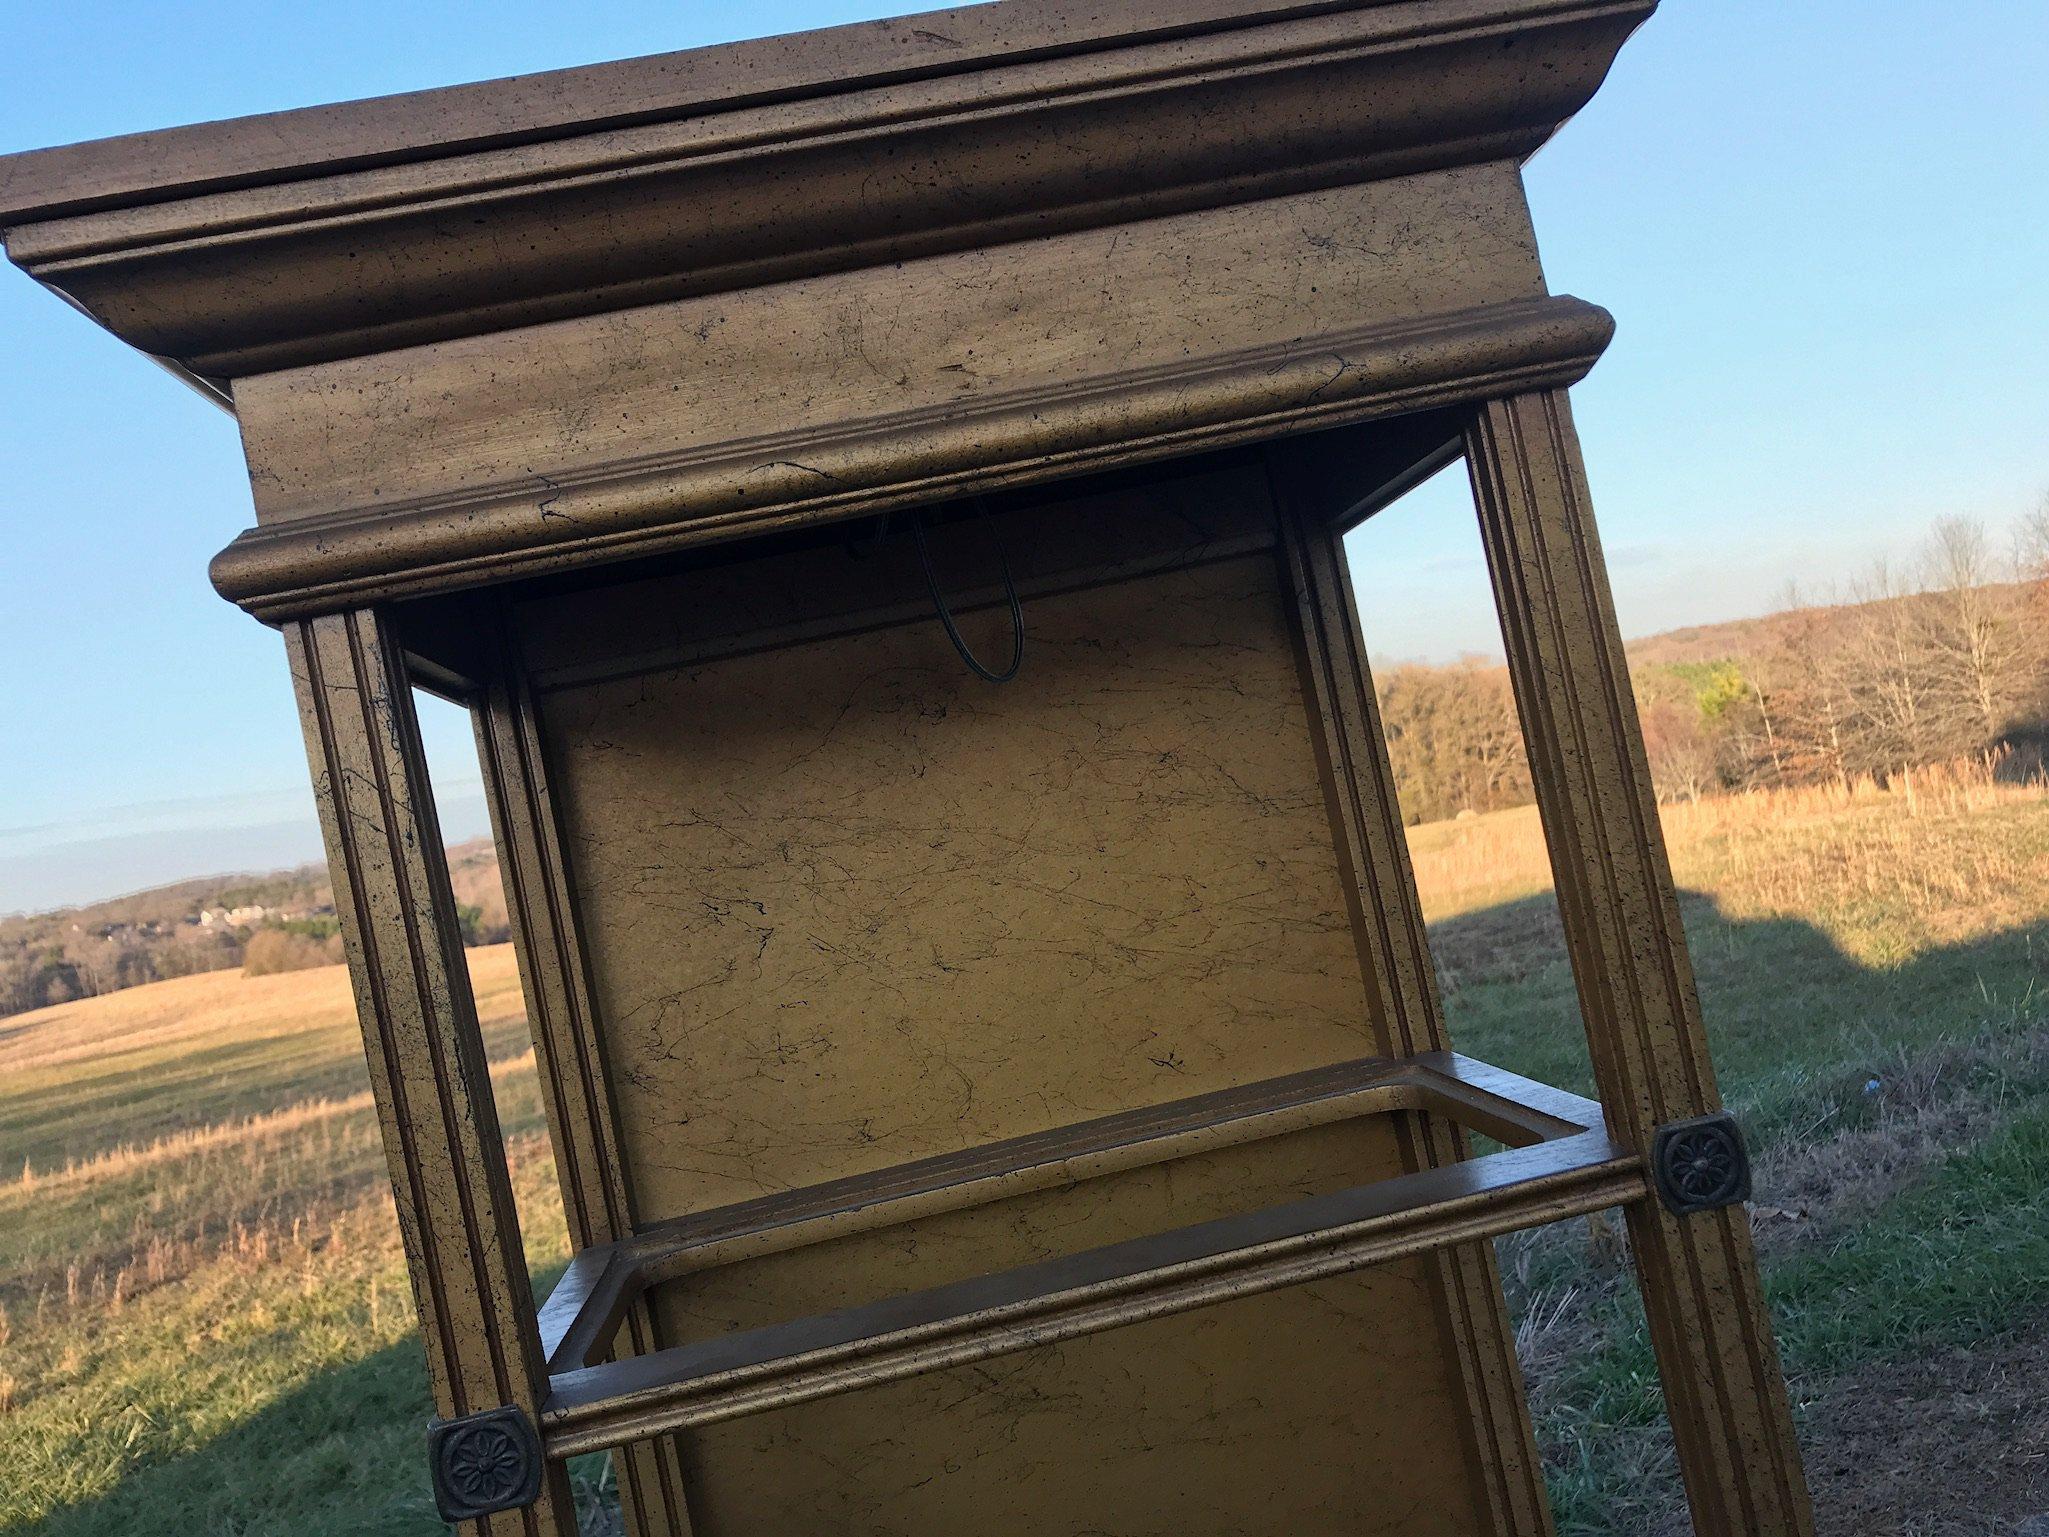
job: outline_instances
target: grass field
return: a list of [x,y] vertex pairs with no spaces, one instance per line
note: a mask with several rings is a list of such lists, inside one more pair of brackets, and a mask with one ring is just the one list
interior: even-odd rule
[[[1914,806],[1865,784],[1852,796],[1814,790],[1743,796],[1664,808],[1666,830],[1724,1093],[1745,1124],[1757,1162],[1756,1221],[1768,1287],[1826,1533],[2006,1534],[2020,1517],[2049,1509],[2049,1420],[2025,1371],[1995,1389],[1958,1393],[1975,1369],[1969,1359],[1901,1394],[1934,1353],[1963,1347],[1982,1369],[2032,1356],[2049,1321],[2039,1281],[2049,1268],[2049,804],[2039,786],[2008,786],[1968,771],[1921,789]],[[1598,1223],[1549,1229],[1501,1245],[1563,1530],[1568,1536],[1686,1529],[1646,1333],[1614,1228]],[[1490,1061],[1588,1093],[1592,1081],[1533,810],[1414,829],[1411,841],[1457,1043]],[[1878,1459],[1850,1452],[1873,1397],[1882,1397],[1898,1432]],[[2002,1425],[1988,1452],[1982,1430]]]
[[[224,972],[175,980],[0,1021],[0,1403],[12,1446],[0,1479],[0,1531],[60,1534],[409,1534],[439,1532],[419,1450],[426,1384],[346,973],[336,967],[256,978]],[[470,951],[472,975],[512,1161],[531,1267],[547,1278],[566,1259],[566,1241],[510,947]],[[604,1501],[602,1462],[580,1465],[579,1493],[595,1513]]]
[[[2049,1416],[2033,1407],[2049,1349],[2038,1280],[2049,1268],[2049,802],[2039,790],[1964,774],[1904,801],[1864,786],[1854,798],[1803,791],[1668,808],[1667,825],[1725,1090],[1758,1150],[1757,1227],[1829,1533],[1992,1534],[2049,1505]],[[344,975],[334,969],[260,978],[198,976],[0,1021],[0,1412],[9,1433],[0,1472],[0,1532],[73,1537],[437,1532],[419,1450],[426,1387]],[[1659,1532],[1680,1511],[1652,1366],[1615,1229],[1567,1224],[1501,1246],[1561,1518],[1567,1536]],[[1459,1045],[1517,1070],[1585,1090],[1589,1078],[1534,815],[1521,811],[1415,829],[1411,839]],[[533,1270],[549,1280],[565,1246],[509,951],[471,953]],[[576,1469],[592,1530],[605,1524],[604,1468],[600,1459]]]

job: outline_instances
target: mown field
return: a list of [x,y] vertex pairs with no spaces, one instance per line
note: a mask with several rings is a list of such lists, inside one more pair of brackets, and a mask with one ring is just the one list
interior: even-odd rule
[[[1967,775],[1919,787],[1914,805],[1866,786],[1854,797],[1795,791],[1668,808],[1667,823],[1726,1094],[1750,1127],[1760,1169],[1755,1215],[1827,1533],[1991,1534],[2049,1507],[2049,1414],[2035,1404],[2049,1356],[2049,1021],[2049,803],[2040,790]],[[0,1021],[0,1532],[82,1535],[436,1533],[420,1455],[426,1389],[344,975],[335,968],[270,977],[202,975]],[[1614,1226],[1575,1222],[1502,1245],[1563,1531],[1571,1535],[1684,1531],[1651,1361]],[[1460,1047],[1530,1074],[1586,1090],[1589,1078],[1534,814],[1520,811],[1417,828],[1411,838]],[[471,952],[533,1270],[550,1281],[565,1245],[509,951]],[[608,1520],[603,1460],[579,1464],[577,1484],[592,1531]]]
[[[0,1469],[0,1530],[68,1537],[291,1533],[298,1537],[440,1533],[420,1453],[427,1387],[346,974],[332,967],[260,978],[214,972],[0,1020],[0,1409],[10,1449]],[[533,1269],[547,1283],[566,1258],[566,1241],[511,949],[500,945],[468,953]],[[602,1459],[578,1465],[578,1492],[600,1527],[607,1497]]]

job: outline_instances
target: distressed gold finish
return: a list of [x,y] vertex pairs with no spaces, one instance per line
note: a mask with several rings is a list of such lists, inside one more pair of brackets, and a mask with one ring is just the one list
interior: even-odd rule
[[[1320,729],[1314,731],[1362,969],[1371,990],[1370,1007],[1391,1050],[1407,1056],[1445,1050],[1448,1038],[1358,617],[1341,537],[1358,481],[1340,471],[1334,497],[1322,457],[1333,453],[1350,462],[1352,443],[1339,447],[1326,440],[1274,446],[1266,455],[1298,630],[1305,694]],[[1500,1282],[1490,1246],[1470,1243],[1432,1254],[1439,1325],[1447,1355],[1457,1363],[1469,1412],[1470,1449],[1493,1527],[1503,1531],[1540,1531],[1548,1528],[1545,1495]],[[1464,1153],[1462,1140],[1445,1118],[1400,1121],[1405,1167],[1416,1170],[1454,1165]],[[1417,431],[1383,436],[1387,466],[1371,480],[1382,487],[1444,457],[1430,446],[1444,436],[1445,426],[1426,417],[1409,419]]]
[[[1352,1269],[1468,1238],[1638,1198],[1642,1162],[1619,1152],[1602,1131],[1596,1106],[1442,1052],[1404,1060],[1368,1059],[1099,1120],[658,1225],[626,1243],[588,1250],[552,1298],[542,1328],[556,1382],[548,1406],[550,1442],[568,1452],[611,1444],[620,1422],[653,1429],[700,1425],[915,1375],[939,1365],[982,1360]],[[1553,1142],[1541,1158],[1503,1156],[1274,1206],[1254,1220],[1227,1218],[990,1275],[979,1272],[833,1316],[713,1336],[621,1366],[596,1363],[634,1298],[647,1287],[675,1281],[693,1286],[713,1270],[826,1244],[839,1264],[849,1234],[899,1230],[933,1215],[1012,1203],[1051,1190],[1056,1208],[1127,1172],[1172,1163],[1179,1179],[1203,1156],[1373,1115],[1430,1114],[1524,1147]],[[1055,1223],[1070,1239],[1078,1223],[1070,1210]]]
[[[1551,1533],[1551,1521],[1489,1236],[1609,1206],[1625,1209],[1699,1530],[1802,1537],[1812,1526],[1741,1206],[1667,1209],[1645,1171],[1660,1129],[1717,1106],[1564,396],[1609,339],[1603,311],[1545,288],[1519,164],[1589,97],[1648,0],[1008,0],[1003,4],[0,159],[0,225],[14,261],[235,410],[259,519],[214,562],[218,589],[287,633],[433,1380],[443,1462],[488,1429],[546,1456],[539,1499],[521,1511],[469,1514],[529,1486],[452,1491],[463,1537],[572,1532],[563,1459],[611,1447],[633,1537]],[[1343,531],[1463,452],[1471,465],[1603,1102],[1595,1106],[1451,1054],[1341,543]],[[535,1316],[410,701],[417,684],[473,710],[575,1260]],[[1017,681],[995,689],[968,672],[932,612],[936,589],[978,653],[1005,656],[1013,598],[1027,633]],[[1510,1147],[1468,1158],[1469,1129]]]
[[[285,632],[340,915],[422,1328],[437,1414],[450,1419],[506,1405],[534,1415],[546,1389],[513,1200],[403,658],[388,623],[374,613],[300,621]],[[544,1475],[541,1501],[527,1509],[463,1523],[478,1537],[573,1537],[578,1525],[561,1465],[553,1462]]]
[[[1490,402],[1472,421],[1468,456],[1579,996],[1604,1110],[1623,1145],[1647,1152],[1656,1127],[1720,1108],[1692,975],[1569,407],[1561,392]],[[1629,1232],[1696,1526],[1701,1532],[1809,1532],[1812,1522],[1775,1348],[1772,1344],[1745,1210],[1735,1205],[1680,1218],[1655,1201],[1628,1208]]]
[[0,160],[0,219],[15,259],[143,349],[215,382],[571,316],[899,261],[1460,164],[1515,163],[1589,97],[1623,38],[1653,7],[1650,0],[1028,0],[372,101],[139,135]]
[[[480,670],[495,680],[472,706],[510,916],[522,940],[517,949],[536,1060],[572,1240],[588,1248],[630,1236],[635,1226],[618,1150],[618,1137],[579,927],[566,881],[565,863],[533,715],[533,701],[515,655],[498,655]],[[632,1530],[688,1533],[690,1529],[676,1446],[666,1440],[638,1442],[623,1449],[615,1462],[622,1509]],[[645,1307],[634,1307],[625,1321],[625,1348],[645,1351],[655,1338]]]
[[[965,672],[937,630],[907,541],[859,554],[831,546],[533,603],[522,613],[583,913],[611,942],[593,966],[638,1212],[649,1222],[900,1166],[913,1160],[1388,1049],[1367,993],[1306,719],[1262,476],[1248,465],[1118,493],[1007,509],[933,531],[952,570],[1004,547],[1030,613],[1029,666],[1014,686],[995,692]],[[1252,1430],[1214,1423],[1213,1383],[1106,1397],[1103,1349],[1035,1352],[1017,1385],[956,1370],[888,1390],[890,1434],[878,1441],[876,1405],[827,1405],[693,1434],[694,1498],[722,1531],[772,1531],[792,1517],[764,1504],[756,1475],[779,1441],[807,1454],[778,1458],[777,1494],[832,1529],[889,1509],[894,1530],[942,1531],[960,1494],[930,1479],[937,1460],[973,1464],[979,1488],[1023,1484],[1051,1529],[1081,1529],[1108,1492],[1045,1469],[1072,1465],[1118,1416],[1143,1415],[1156,1484],[1195,1490],[1219,1448],[1258,1458],[1286,1425],[1300,1516],[1376,1528],[1376,1512],[1428,1503],[1449,1532],[1476,1519],[1441,1462],[1347,1459],[1357,1431],[1328,1424],[1322,1315],[1357,1318],[1363,1340],[1402,1334],[1424,1276],[1405,1266],[1276,1300],[1257,1326],[1292,1367],[1260,1382],[1267,1418]],[[791,1256],[776,1267],[653,1295],[672,1341],[1057,1257],[1087,1231],[1108,1239],[1404,1172],[1396,1127],[1379,1117],[1332,1137],[1251,1144],[1212,1170],[1203,1196],[1193,1167],[1096,1197],[1082,1213],[1021,1202]],[[1416,1336],[1381,1350],[1376,1379],[1402,1364],[1404,1437],[1458,1445],[1464,1421],[1427,1306]],[[1219,1524],[1259,1521],[1273,1489],[1246,1482],[1201,1495]],[[588,681],[552,649],[588,639],[600,604],[614,661]],[[1173,1318],[1117,1349],[1184,1354],[1214,1323]],[[748,611],[770,592],[792,605],[762,630]],[[1051,1423],[1033,1406],[1050,1398],[1075,1408]]]

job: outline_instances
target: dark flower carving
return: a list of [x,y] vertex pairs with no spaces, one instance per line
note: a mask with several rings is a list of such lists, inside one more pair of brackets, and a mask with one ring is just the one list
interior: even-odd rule
[[1746,1149],[1734,1119],[1724,1112],[1671,1124],[1659,1129],[1653,1147],[1653,1171],[1661,1197],[1674,1213],[1684,1214],[1733,1204],[1747,1199],[1750,1193],[1750,1172]]
[[499,1426],[477,1426],[453,1437],[445,1454],[448,1481],[473,1505],[493,1504],[515,1493],[523,1481],[525,1461],[523,1448]]
[[505,1408],[435,1425],[429,1434],[437,1503],[445,1520],[455,1521],[530,1504],[539,1492],[539,1451],[526,1418],[515,1409]]

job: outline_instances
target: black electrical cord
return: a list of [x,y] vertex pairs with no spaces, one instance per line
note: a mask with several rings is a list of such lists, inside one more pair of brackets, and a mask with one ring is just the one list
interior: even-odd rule
[[1025,630],[1019,595],[1000,542],[997,548],[997,556],[1007,595],[1013,630],[1013,655],[1008,666],[1000,672],[991,669],[976,657],[961,633],[940,589],[934,570],[927,542],[922,513],[914,510],[911,514],[911,526],[929,592],[936,611],[956,651],[970,670],[990,684],[1006,684],[1018,675],[1025,649]]

